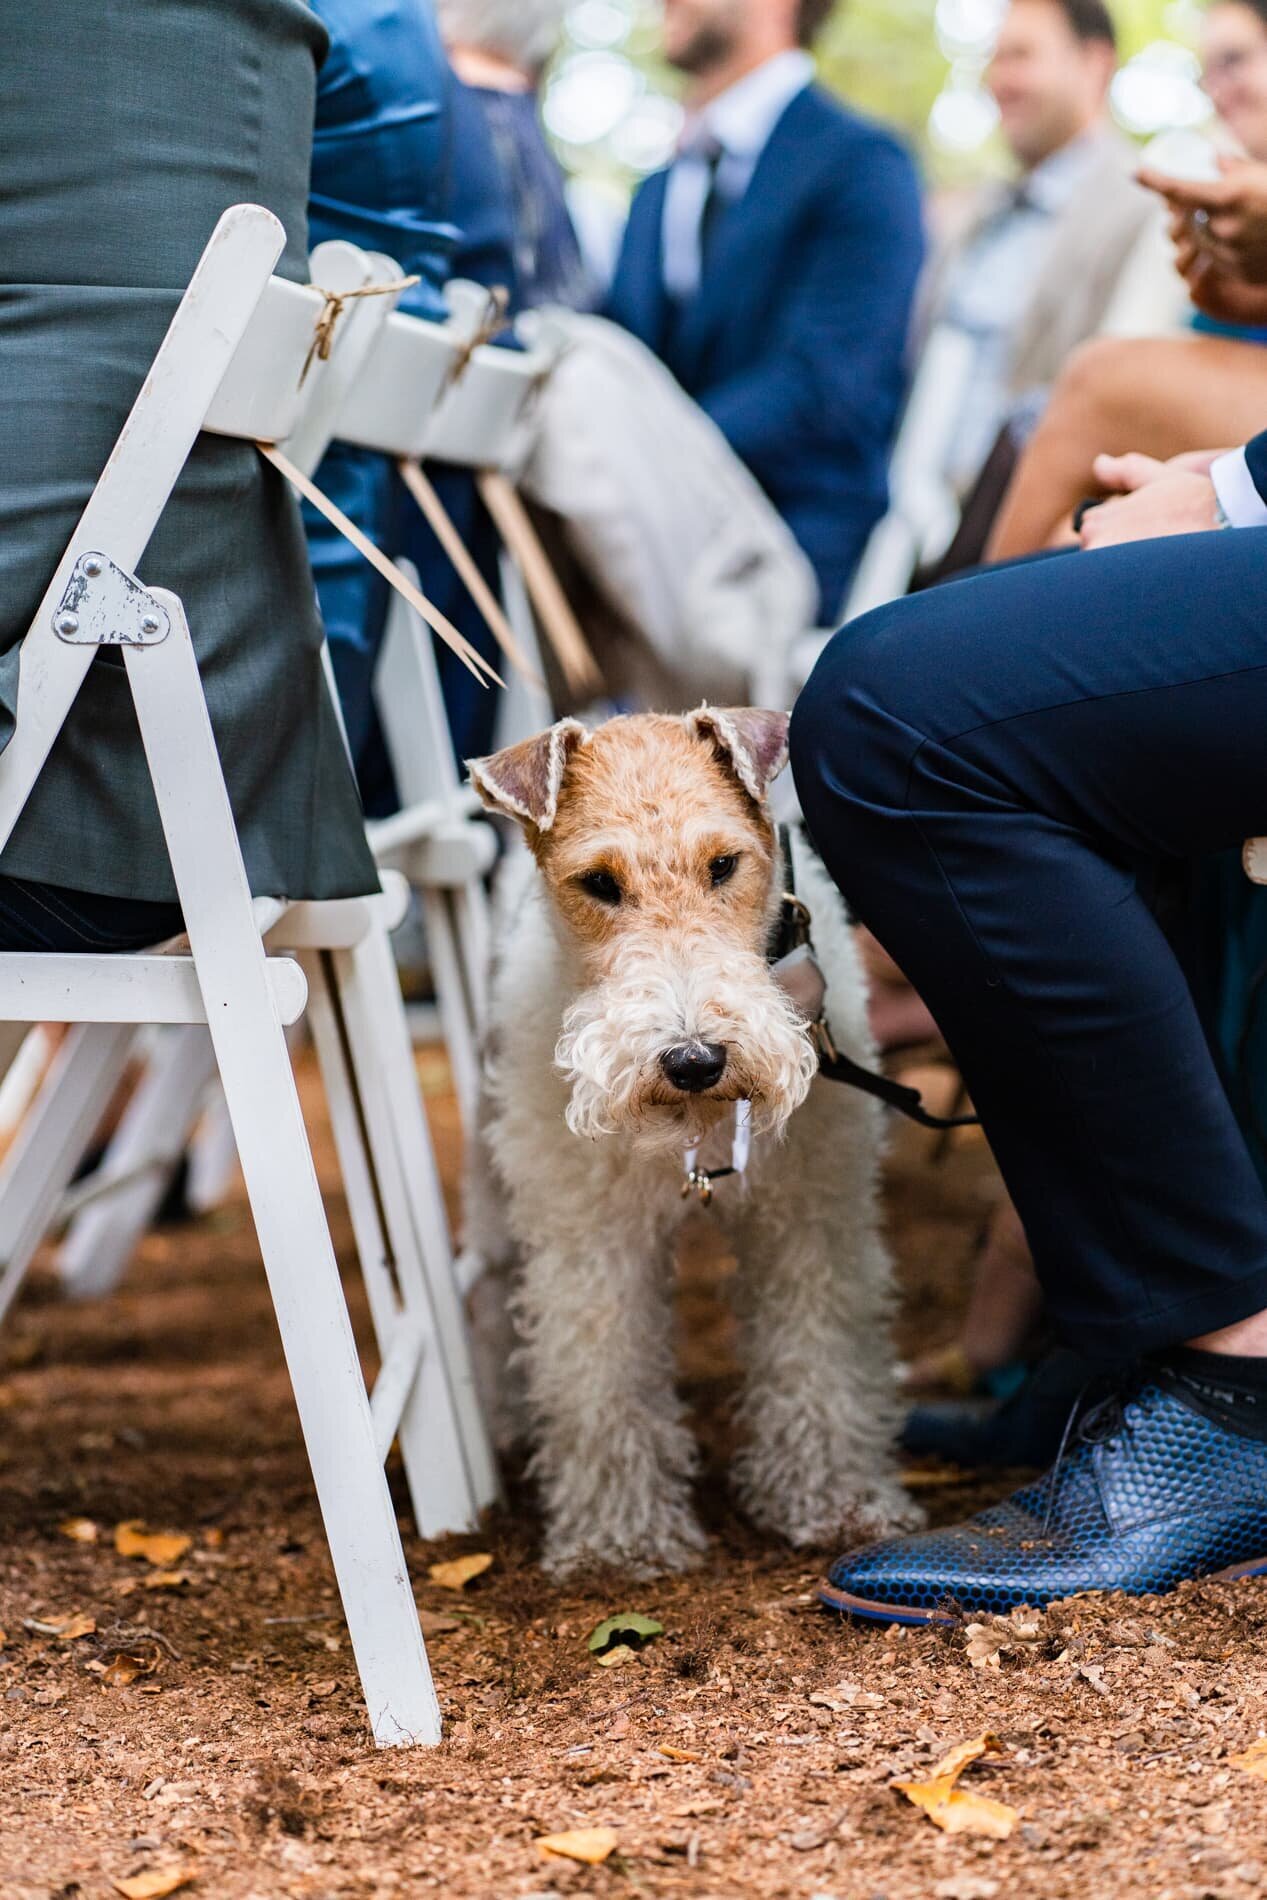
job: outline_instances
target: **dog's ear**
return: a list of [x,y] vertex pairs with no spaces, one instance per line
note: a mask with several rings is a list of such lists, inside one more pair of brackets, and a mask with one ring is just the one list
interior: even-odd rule
[[710,740],[723,755],[743,787],[758,805],[764,803],[767,788],[787,763],[789,714],[758,708],[716,708],[705,705],[686,716],[688,728],[696,736]]
[[565,718],[541,733],[483,758],[465,761],[470,777],[486,807],[546,832],[552,827],[557,813],[558,800],[568,763],[573,753],[586,736],[585,728],[575,719]]

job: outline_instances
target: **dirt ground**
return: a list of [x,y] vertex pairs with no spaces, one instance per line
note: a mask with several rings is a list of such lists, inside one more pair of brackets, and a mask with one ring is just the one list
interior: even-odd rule
[[[721,1293],[726,1264],[701,1242],[683,1266],[683,1375],[708,1453],[702,1505],[715,1539],[706,1569],[688,1579],[632,1587],[614,1575],[558,1590],[535,1570],[532,1506],[523,1494],[477,1535],[427,1547],[402,1526],[447,1726],[438,1751],[375,1752],[368,1735],[244,1200],[198,1226],[155,1233],[117,1296],[95,1305],[66,1305],[38,1278],[0,1338],[0,1888],[3,1900],[89,1900],[167,1892],[183,1872],[191,1893],[234,1900],[556,1896],[927,1900],[1076,1896],[1078,1900],[1240,1900],[1267,1887],[1267,1785],[1232,1761],[1267,1727],[1267,1594],[1255,1583],[1187,1588],[1169,1600],[1081,1599],[1011,1632],[991,1669],[965,1633],[857,1629],[815,1607],[819,1558],[764,1546],[728,1508],[721,1468],[733,1371]],[[896,1139],[887,1202],[905,1293],[903,1343],[934,1343],[950,1331],[974,1234],[996,1188],[980,1143],[963,1139],[940,1168],[927,1167],[927,1135]],[[923,1777],[947,1749],[990,1730],[1002,1746],[966,1770],[962,1786],[1019,1811],[1004,1841],[943,1833],[890,1784]],[[586,1639],[601,1617],[635,1609],[660,1619],[665,1633],[622,1667],[598,1667]],[[114,1526],[132,1520],[193,1539],[166,1567],[116,1552]],[[592,1827],[615,1831],[616,1849],[597,1867],[545,1855],[538,1837]],[[420,1057],[447,1181],[454,1175],[456,1130],[439,1057]],[[934,1519],[957,1517],[989,1494],[939,1473],[914,1477]],[[429,1581],[428,1565],[466,1552],[491,1554],[492,1566],[458,1595]],[[345,1264],[352,1252],[324,1135],[320,1154]],[[366,1320],[355,1274],[348,1274],[358,1332]]]

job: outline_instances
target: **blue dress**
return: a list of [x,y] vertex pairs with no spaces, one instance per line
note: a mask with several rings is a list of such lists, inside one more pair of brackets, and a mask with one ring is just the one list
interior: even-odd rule
[[[450,102],[454,84],[428,0],[313,0],[313,9],[328,29],[332,46],[318,78],[309,214],[310,245],[337,238],[390,255],[421,282],[406,292],[399,307],[424,318],[444,318],[443,291],[459,233],[449,220]],[[359,762],[374,728],[371,688],[374,662],[385,622],[387,587],[339,533],[305,504],[304,515],[316,585],[353,758]],[[378,546],[386,546],[393,505],[393,471],[384,457],[335,443],[317,471],[316,482]]]

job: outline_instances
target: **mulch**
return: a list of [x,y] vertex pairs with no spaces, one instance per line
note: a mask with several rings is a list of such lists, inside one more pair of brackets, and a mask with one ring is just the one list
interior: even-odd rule
[[[684,1379],[707,1453],[701,1502],[714,1542],[700,1573],[648,1586],[601,1574],[559,1589],[535,1569],[532,1502],[521,1486],[476,1536],[405,1544],[447,1724],[437,1751],[375,1752],[367,1730],[244,1199],[195,1227],[155,1232],[115,1297],[70,1305],[38,1276],[0,1339],[0,1889],[4,1900],[107,1900],[176,1890],[228,1900],[587,1895],[823,1900],[1240,1899],[1267,1884],[1267,1785],[1235,1761],[1267,1727],[1267,1594],[1259,1584],[1188,1586],[1166,1600],[1080,1599],[1011,1627],[908,1632],[853,1627],[817,1608],[821,1557],[767,1546],[729,1508],[722,1473],[734,1372],[723,1300],[728,1264],[699,1234],[685,1250],[680,1301]],[[940,1168],[927,1167],[927,1135],[901,1132],[889,1167],[888,1216],[904,1284],[903,1344],[934,1344],[954,1326],[974,1236],[997,1186],[979,1141],[960,1138]],[[949,1747],[990,1731],[1000,1739],[959,1784],[1017,1811],[1008,1839],[945,1834],[891,1784],[923,1779]],[[595,1624],[618,1610],[650,1614],[665,1631],[616,1667],[600,1667],[586,1645]],[[957,1517],[999,1490],[934,1471],[914,1478],[934,1520]],[[457,1127],[435,1055],[421,1058],[446,1181],[454,1181]],[[616,1843],[599,1866],[545,1855],[542,1835],[609,1828]],[[179,1555],[120,1555],[114,1527],[134,1522],[190,1539]],[[488,1553],[493,1564],[459,1592],[431,1581],[429,1565],[466,1553]],[[341,1203],[332,1198],[340,1254],[350,1267],[350,1237]],[[333,1188],[332,1156],[322,1127],[318,1165]],[[364,1301],[348,1272],[358,1334],[365,1335]]]

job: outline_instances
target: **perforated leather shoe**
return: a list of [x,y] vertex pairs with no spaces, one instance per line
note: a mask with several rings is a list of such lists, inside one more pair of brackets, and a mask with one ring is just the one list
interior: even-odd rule
[[819,1594],[825,1604],[858,1617],[909,1624],[953,1619],[960,1613],[1004,1613],[1021,1604],[1037,1607],[1085,1591],[1118,1591],[1139,1595],[1165,1592],[1187,1578],[1247,1576],[1267,1571],[1267,1442],[1239,1434],[1203,1410],[1186,1384],[1163,1371],[1071,1418],[1062,1452],[1046,1476],[965,1523],[873,1544],[847,1554],[834,1565]]

